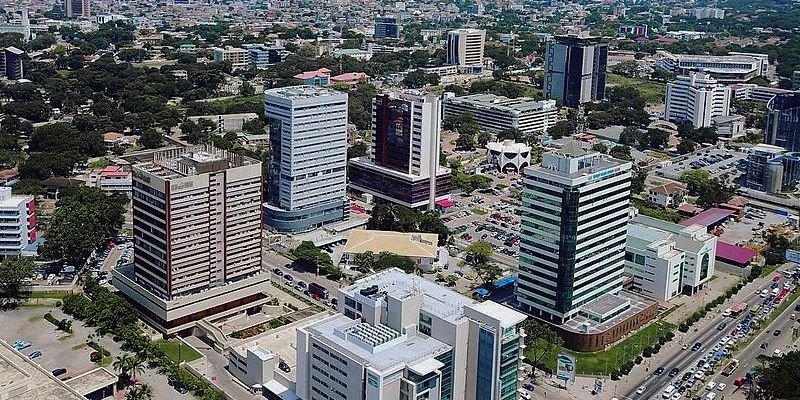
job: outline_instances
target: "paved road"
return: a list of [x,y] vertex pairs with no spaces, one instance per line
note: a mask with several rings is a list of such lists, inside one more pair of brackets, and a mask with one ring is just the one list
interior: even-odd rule
[[[626,398],[641,399],[659,398],[664,389],[673,381],[677,379],[691,367],[695,367],[698,361],[716,344],[724,337],[729,334],[733,327],[744,318],[744,314],[736,318],[723,317],[721,313],[716,314],[712,311],[680,340],[680,345],[687,344],[692,345],[697,342],[703,343],[700,351],[693,352],[689,349],[679,351],[658,365],[651,365],[650,372],[661,366],[666,370],[660,375],[648,375],[641,384],[647,388],[642,394],[636,394],[634,389],[627,393]],[[757,293],[761,290],[769,287],[771,282],[761,278],[758,284],[750,284],[743,288],[739,295],[735,296],[735,303],[731,302],[726,303],[719,308],[728,307],[732,304],[744,302],[748,304],[760,304],[763,300]],[[672,377],[667,376],[672,367],[677,367],[680,371],[679,375]],[[722,330],[716,330],[717,325],[723,321],[727,322],[727,327]],[[743,299],[741,293],[746,293]]]

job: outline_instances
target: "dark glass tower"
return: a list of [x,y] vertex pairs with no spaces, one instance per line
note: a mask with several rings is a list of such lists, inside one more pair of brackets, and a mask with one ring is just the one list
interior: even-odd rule
[[792,152],[796,152],[800,151],[800,93],[777,94],[768,104],[768,110],[766,118],[765,135],[765,143],[782,147]]
[[558,100],[567,107],[576,107],[585,103],[605,98],[606,73],[608,45],[600,42],[598,37],[557,36],[547,44],[545,79],[544,83],[545,95],[549,98]]

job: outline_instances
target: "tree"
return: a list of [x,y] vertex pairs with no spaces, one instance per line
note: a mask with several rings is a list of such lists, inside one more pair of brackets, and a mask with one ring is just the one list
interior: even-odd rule
[[787,353],[782,356],[768,357],[763,360],[763,368],[759,369],[760,380],[759,385],[765,392],[766,396],[763,398],[774,399],[797,399],[797,382],[800,382],[800,351],[795,350]]
[[513,140],[517,142],[523,142],[523,141],[527,142],[527,136],[520,130],[516,128],[512,127],[498,132],[497,137],[497,141],[508,140]]
[[413,273],[416,271],[417,267],[416,263],[408,257],[390,253],[382,253],[376,263],[375,261],[375,270],[379,271],[392,268],[398,268],[408,273]]
[[633,158],[631,154],[631,148],[627,146],[623,145],[613,146],[609,152],[611,157],[626,161],[633,161]]
[[615,65],[610,68],[612,73],[628,77],[636,77],[640,69],[638,63],[634,60],[627,60],[619,63]]
[[544,360],[554,356],[560,349],[564,343],[562,338],[554,331],[549,326],[531,318],[529,318],[521,323],[526,335],[524,341],[528,357],[534,369],[534,378],[535,376],[535,369],[544,365]]
[[609,151],[608,150],[607,146],[600,142],[593,144],[591,149],[594,151],[601,153],[606,153]]
[[296,258],[296,262],[308,268],[315,269],[319,273],[320,268],[324,269],[334,266],[330,257],[330,256],[316,247],[311,241],[303,241],[299,246],[292,251],[292,255]]
[[251,96],[255,95],[255,89],[249,82],[245,81],[246,82],[243,82],[239,90],[239,95],[242,96]]
[[139,356],[135,356],[130,359],[128,366],[132,377],[135,381],[137,374],[142,375],[145,371],[145,360]]
[[139,143],[143,148],[148,149],[155,149],[161,147],[163,144],[163,138],[161,134],[153,128],[149,128],[143,132],[139,139]]
[[691,153],[695,151],[696,147],[696,143],[690,139],[686,138],[685,139],[681,139],[676,149],[678,153],[682,155]]
[[358,268],[361,272],[368,273],[374,271],[375,267],[375,255],[372,251],[367,251],[363,253],[359,253],[355,254],[354,259],[354,263]]
[[466,256],[467,261],[473,265],[482,264],[488,263],[493,255],[494,251],[489,243],[484,241],[479,241],[472,244],[465,248],[464,252]]
[[774,232],[769,232],[763,237],[767,246],[764,252],[767,265],[776,265],[781,264],[786,261],[785,256],[786,251],[791,245],[791,241],[785,235]]
[[153,400],[153,392],[151,387],[146,384],[142,385],[137,385],[131,388],[128,392],[125,397],[126,400]]
[[26,286],[24,282],[32,277],[36,269],[33,259],[28,257],[15,257],[9,256],[0,261],[0,294],[3,305],[15,302],[21,298]]
[[265,132],[264,127],[265,129],[265,123],[259,118],[256,118],[245,121],[241,127],[243,131],[254,135],[259,134],[264,134]]
[[632,194],[638,194],[642,192],[645,187],[645,183],[647,176],[647,172],[643,170],[639,169],[635,169],[633,173],[631,184],[631,190]]
[[117,371],[120,381],[125,380],[127,381],[130,376],[131,368],[131,364],[134,357],[128,353],[122,353],[117,355],[112,363],[112,366],[115,371]]
[[567,120],[563,120],[557,122],[547,130],[548,135],[549,135],[554,139],[558,139],[563,137],[567,137],[571,136],[575,134],[577,129],[576,125],[571,121]]
[[487,143],[491,140],[492,136],[489,132],[483,131],[481,131],[477,136],[477,142],[481,147],[485,147]]
[[365,156],[368,154],[368,145],[364,142],[360,142],[350,146],[347,150],[347,157],[348,159]]
[[697,196],[701,194],[710,181],[710,176],[709,172],[701,169],[696,170],[690,170],[683,173],[680,178],[681,182],[687,185],[687,188],[690,194]]
[[621,144],[629,146],[634,145],[638,141],[641,134],[640,130],[638,128],[629,126],[629,127],[624,128],[620,135],[619,142]]
[[495,264],[491,263],[485,263],[481,264],[478,264],[473,267],[474,271],[481,280],[483,284],[488,286],[493,284],[503,274],[503,270]]
[[722,203],[728,202],[733,196],[735,192],[735,187],[727,185],[722,181],[715,177],[708,181],[708,182],[700,191],[698,198],[698,203],[705,207],[712,207]]
[[455,142],[456,147],[460,150],[470,151],[475,149],[476,141],[476,135],[473,133],[461,132]]

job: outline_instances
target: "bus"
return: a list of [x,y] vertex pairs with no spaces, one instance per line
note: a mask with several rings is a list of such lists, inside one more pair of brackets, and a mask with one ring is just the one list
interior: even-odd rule
[[750,308],[750,313],[754,315],[758,314],[758,313],[760,310],[760,305],[756,304]]
[[327,299],[329,296],[329,292],[327,288],[323,287],[323,286],[313,282],[312,282],[308,284],[308,290],[309,294],[318,296],[319,298],[323,299]]

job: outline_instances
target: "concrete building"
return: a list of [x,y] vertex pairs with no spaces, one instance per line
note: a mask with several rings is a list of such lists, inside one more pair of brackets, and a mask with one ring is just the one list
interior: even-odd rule
[[717,128],[717,134],[719,138],[725,140],[725,139],[730,140],[740,137],[745,136],[745,124],[746,120],[744,116],[733,114],[735,115],[721,116],[716,116],[712,117],[711,125]]
[[187,119],[196,123],[201,120],[206,120],[210,121],[216,125],[216,134],[223,135],[228,132],[241,132],[245,123],[259,118],[258,114],[254,113],[238,113],[236,114],[229,114],[207,115],[195,116],[187,117]]
[[555,100],[547,100],[537,101],[531,98],[524,97],[512,99],[492,94],[475,94],[459,97],[447,97],[444,103],[444,109],[445,117],[456,117],[468,112],[473,114],[476,122],[485,130],[495,133],[508,129],[515,128],[527,135],[532,137],[545,134],[549,128],[557,122],[558,110]]
[[325,68],[321,68],[313,71],[305,71],[294,76],[294,78],[300,80],[304,85],[318,87],[327,87],[330,83],[330,76],[331,70]]
[[64,0],[64,6],[65,16],[70,19],[77,18],[91,18],[91,0]]
[[773,87],[767,87],[754,84],[735,84],[730,86],[732,94],[732,98],[738,101],[743,101],[747,100],[767,103],[778,94],[790,94],[794,91]]
[[446,64],[451,65],[456,65],[461,69],[466,68],[471,69],[471,73],[481,73],[483,65],[484,51],[486,31],[477,29],[459,29],[450,31],[447,33],[447,49]]
[[486,144],[487,152],[487,162],[501,172],[510,172],[521,173],[526,167],[530,165],[530,155],[531,147],[524,143],[515,143],[514,140],[505,140],[501,142],[490,142]]
[[667,208],[676,208],[686,203],[686,197],[688,193],[687,187],[682,184],[675,182],[671,182],[648,189],[648,197],[649,201],[662,207]]
[[522,224],[520,228],[519,281],[516,291],[517,299],[523,308],[536,317],[557,324],[563,324],[576,316],[584,306],[606,294],[615,294],[621,291],[623,282],[625,241],[630,191],[631,163],[607,157],[599,153],[582,149],[576,141],[570,140],[560,149],[543,154],[541,165],[524,169],[523,186]]
[[268,274],[261,274],[261,226],[260,207],[262,195],[261,163],[253,159],[208,146],[182,147],[154,152],[152,161],[133,164],[133,229],[135,256],[133,266],[114,269],[113,284],[140,309],[142,316],[165,334],[171,334],[194,326],[197,321],[210,316],[239,312],[262,304],[266,299],[262,286],[268,279]]
[[130,198],[132,195],[132,173],[124,170],[121,166],[113,165],[100,169],[96,169],[90,172],[88,185],[96,187],[109,194],[121,194]]
[[480,303],[418,276],[391,269],[373,275],[339,290],[338,298],[340,314],[297,330],[297,396],[310,400],[334,398],[346,400],[374,399],[509,400],[518,399],[524,332],[520,326],[526,315],[491,301]]
[[24,57],[25,52],[15,47],[8,47],[1,50],[2,54],[0,57],[0,76],[10,80],[18,80],[24,78],[24,74],[22,58]]
[[242,346],[232,346],[228,353],[228,371],[237,379],[249,387],[253,387],[257,385],[262,385],[273,380],[275,371],[278,366],[279,360],[278,356],[259,346],[253,346],[246,345]]
[[37,237],[35,206],[34,196],[25,195],[12,195],[12,188],[4,186],[0,188],[0,256],[18,256],[22,251],[26,247],[36,241]]
[[400,27],[398,17],[389,16],[379,17],[375,17],[374,38],[381,39],[399,39],[400,35]]
[[606,72],[608,49],[608,45],[600,42],[600,37],[564,36],[555,36],[553,40],[547,42],[544,84],[544,91],[547,98],[558,100],[563,105],[569,107],[577,107],[583,103],[605,99]]
[[229,62],[234,69],[239,68],[247,68],[249,61],[249,57],[248,50],[231,46],[227,46],[223,48],[219,47],[214,47],[213,52],[214,62]]
[[373,130],[371,151],[369,156],[350,159],[350,188],[358,192],[370,194],[380,199],[412,208],[433,209],[436,201],[450,198],[450,170],[439,165],[441,134],[441,103],[438,97],[411,91],[395,91],[380,95],[373,100],[372,111]]
[[721,83],[743,83],[756,76],[766,76],[769,61],[768,54],[742,53],[731,52],[726,56],[675,54],[662,50],[656,50],[656,67],[660,68],[679,75],[685,75],[691,72],[702,71],[710,75]]
[[782,94],[776,96],[767,103],[767,110],[764,143],[782,147],[791,152],[800,152],[800,92],[789,94]]
[[289,53],[281,46],[267,46],[263,44],[243,44],[242,47],[247,53],[247,62],[249,67],[259,69],[265,69],[270,66],[283,62]]
[[[0,33],[13,33],[21,35],[24,42],[35,38],[35,34],[29,19],[28,11],[24,9],[17,13],[12,12],[7,14],[9,20],[0,23]],[[40,26],[36,26],[36,28],[43,28]]]
[[693,13],[695,18],[699,20],[702,19],[724,19],[725,11],[721,9],[714,7],[698,7],[693,9]]
[[633,278],[633,290],[660,301],[667,301],[680,294],[691,295],[702,289],[713,276],[715,269],[716,249],[717,237],[707,232],[706,226],[694,225],[686,227],[638,214],[628,224],[625,254],[625,273]]
[[349,204],[346,196],[347,174],[347,141],[348,97],[347,93],[319,87],[303,86],[294,86],[265,91],[265,114],[270,123],[270,149],[276,149],[272,152],[269,168],[269,199],[265,206],[265,222],[277,231],[294,232],[304,231],[347,218]]
[[789,152],[784,148],[766,144],[759,144],[749,149],[745,186],[751,189],[772,193],[778,193],[786,191],[794,191],[800,181],[800,152]]
[[355,229],[349,232],[342,256],[342,261],[347,266],[354,264],[356,255],[370,252],[378,258],[381,253],[389,253],[410,258],[422,271],[430,271],[438,257],[438,235],[431,233],[409,233],[389,231]]
[[728,116],[730,108],[730,88],[719,84],[717,80],[708,74],[700,72],[692,72],[688,75],[678,76],[675,80],[667,84],[665,115],[669,121],[677,123],[692,123],[696,128],[712,126],[712,117]]

